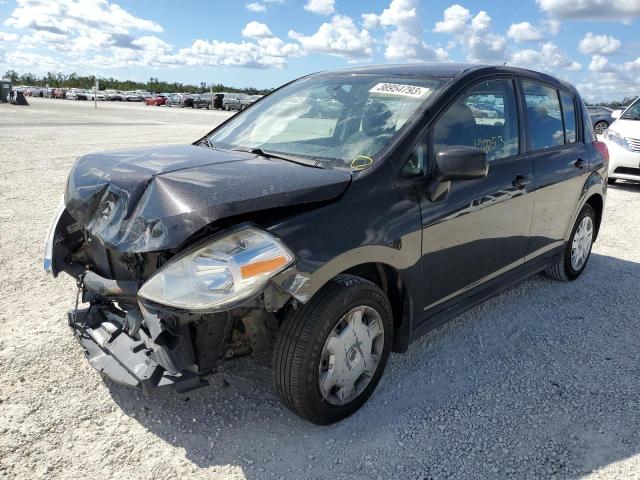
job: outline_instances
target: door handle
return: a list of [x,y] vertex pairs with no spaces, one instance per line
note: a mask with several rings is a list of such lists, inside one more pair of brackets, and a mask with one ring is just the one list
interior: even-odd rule
[[574,164],[574,166],[577,168],[582,169],[584,168],[586,164],[585,161],[580,158],[579,159],[578,158]]
[[515,179],[514,179],[512,183],[515,188],[523,189],[521,188],[523,188],[532,181],[531,177],[527,175],[517,175]]

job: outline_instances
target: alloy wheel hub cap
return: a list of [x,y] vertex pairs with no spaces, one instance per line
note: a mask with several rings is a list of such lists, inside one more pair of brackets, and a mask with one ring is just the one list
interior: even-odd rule
[[343,405],[352,401],[362,393],[370,382],[377,370],[384,346],[384,329],[381,317],[375,309],[367,306],[360,306],[352,309],[342,316],[327,338],[321,356],[318,380],[320,392],[324,400],[333,405]]
[[589,255],[591,249],[593,234],[593,222],[591,218],[587,216],[582,219],[574,235],[571,252],[571,265],[574,270],[577,271],[581,269],[585,263]]

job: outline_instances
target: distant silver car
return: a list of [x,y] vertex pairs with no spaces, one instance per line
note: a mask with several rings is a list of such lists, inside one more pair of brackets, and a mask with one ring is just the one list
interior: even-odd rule
[[241,94],[233,93],[226,93],[222,100],[222,109],[229,111],[233,109],[240,110],[243,108],[242,99],[243,98]]
[[588,106],[586,107],[592,122],[593,128],[595,134],[602,134],[610,125],[614,120],[611,115],[612,110],[606,107],[598,106]]

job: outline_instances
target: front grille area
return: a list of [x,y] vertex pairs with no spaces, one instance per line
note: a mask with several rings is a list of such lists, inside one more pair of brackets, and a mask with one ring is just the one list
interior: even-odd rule
[[636,139],[628,137],[624,138],[627,142],[630,151],[639,152],[640,152],[640,139]]
[[614,171],[614,173],[624,174],[629,175],[640,176],[640,168],[624,167],[617,167]]

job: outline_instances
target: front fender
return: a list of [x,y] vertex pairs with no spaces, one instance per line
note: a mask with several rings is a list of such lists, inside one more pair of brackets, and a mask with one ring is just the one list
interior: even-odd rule
[[[343,253],[326,262],[313,272],[302,271],[295,265],[272,278],[272,282],[289,293],[298,301],[305,303],[333,278],[342,273],[356,266],[372,263],[387,265],[397,271],[403,277],[402,273],[415,268],[420,268],[421,232],[412,232],[401,238],[395,246],[375,245],[369,245],[358,247]],[[403,281],[409,281],[404,277]]]

